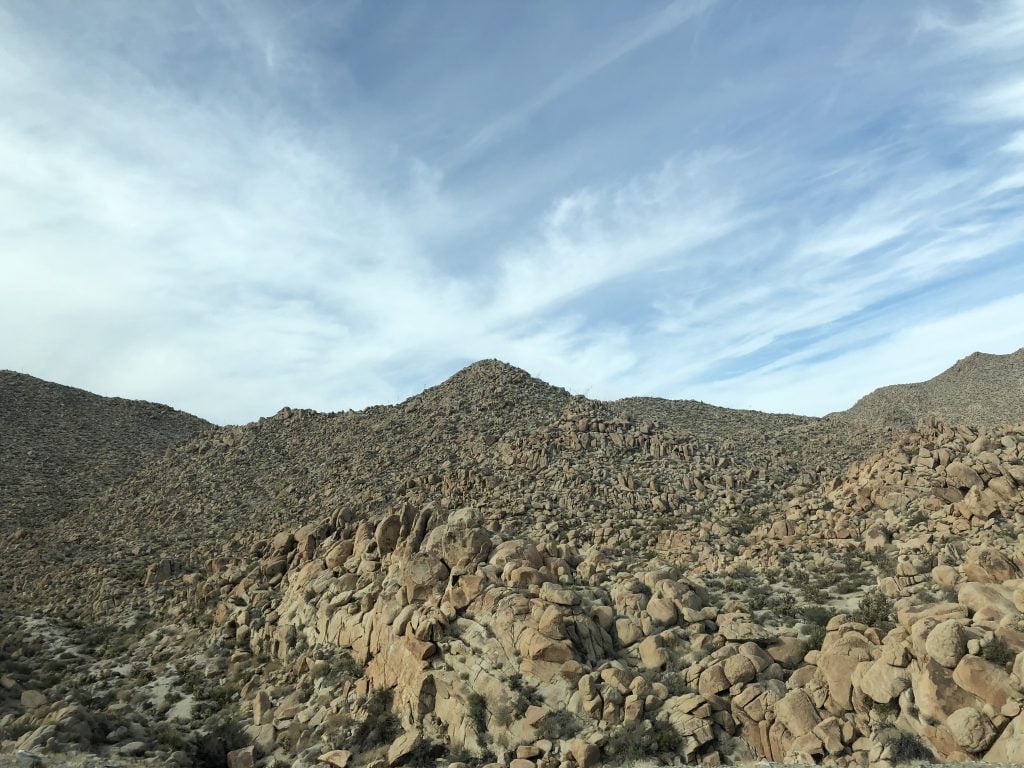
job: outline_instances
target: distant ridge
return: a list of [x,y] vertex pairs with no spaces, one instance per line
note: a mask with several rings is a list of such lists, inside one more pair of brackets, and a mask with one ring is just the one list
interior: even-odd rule
[[997,355],[977,352],[960,360],[944,372],[925,382],[885,386],[861,398],[850,410],[832,415],[834,419],[876,428],[912,428],[931,415],[947,422],[985,428],[990,428],[1024,421],[1024,347],[1011,354]]
[[4,369],[0,373],[0,530],[25,526],[36,526],[62,517],[116,483],[123,480],[171,447],[213,426],[202,419],[166,406],[149,402],[105,397]]

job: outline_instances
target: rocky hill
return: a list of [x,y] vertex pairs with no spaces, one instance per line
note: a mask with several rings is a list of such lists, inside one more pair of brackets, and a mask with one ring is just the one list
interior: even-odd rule
[[[1024,406],[1017,378],[993,384],[992,371],[1009,371],[1018,355],[967,364],[923,385],[878,391],[848,413],[817,419],[721,409],[694,402],[645,399],[599,402],[572,395],[495,360],[478,363],[404,403],[333,415],[287,409],[253,424],[201,432],[63,517],[22,533],[0,565],[0,735],[4,746],[45,753],[67,748],[182,765],[489,766],[544,768],[766,760],[854,765],[896,764],[909,759],[1024,761],[1024,550],[1017,544],[1024,507],[1024,424],[1012,424]],[[973,416],[967,394],[985,391],[991,404],[984,420]]]
[[33,527],[64,516],[114,484],[120,482],[171,447],[213,426],[206,421],[166,406],[146,402],[103,397],[81,390],[44,381],[12,371],[0,371],[0,532],[24,526]]
[[950,368],[932,379],[920,383],[896,385],[878,389],[860,400],[849,410],[835,416],[838,420],[875,427],[912,428],[929,416],[953,423],[989,428],[1024,420],[1024,347],[1014,353],[1006,355],[975,353],[959,361]]

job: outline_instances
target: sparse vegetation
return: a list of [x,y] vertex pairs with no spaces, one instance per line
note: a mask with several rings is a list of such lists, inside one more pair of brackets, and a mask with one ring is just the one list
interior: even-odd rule
[[893,604],[891,599],[887,597],[878,590],[874,589],[865,594],[859,602],[858,609],[853,617],[857,621],[877,629],[884,634],[893,627]]
[[377,689],[372,692],[366,703],[366,716],[357,726],[353,735],[353,743],[364,749],[369,749],[376,746],[390,743],[401,731],[401,724],[391,710],[393,693],[390,689]]
[[998,666],[1003,667],[1015,661],[1016,655],[1013,651],[1003,639],[999,637],[993,637],[993,639],[982,648],[982,657],[989,662]]

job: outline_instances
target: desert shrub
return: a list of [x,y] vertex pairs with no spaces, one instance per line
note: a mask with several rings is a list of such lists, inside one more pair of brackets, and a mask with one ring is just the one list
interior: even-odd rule
[[894,576],[896,572],[896,562],[891,554],[882,549],[877,549],[872,552],[867,554],[867,560],[876,566],[880,574],[884,576]]
[[828,600],[828,594],[816,583],[812,581],[807,581],[801,585],[800,590],[803,597],[806,601],[814,603],[820,603]]
[[576,716],[566,710],[557,710],[547,715],[537,726],[537,734],[539,739],[547,739],[555,742],[576,736],[583,727]]
[[367,714],[364,720],[357,726],[353,735],[353,742],[364,750],[392,742],[401,732],[401,724],[391,710],[393,693],[388,689],[376,689],[371,695],[366,704]]
[[896,765],[904,764],[916,761],[934,761],[934,756],[930,749],[926,746],[918,735],[901,731],[894,731],[887,742],[891,762]]
[[343,651],[334,655],[329,660],[333,671],[348,679],[355,679],[361,677],[364,672],[363,668],[358,664],[349,652]]
[[524,716],[529,705],[539,705],[543,704],[543,698],[536,687],[524,681],[520,673],[516,673],[509,679],[509,686],[513,692],[517,694],[512,706],[515,717],[520,718]]
[[815,624],[812,627],[803,643],[805,653],[814,650],[820,650],[826,636],[826,630],[824,626]]
[[772,609],[778,617],[782,619],[791,620],[795,618],[797,614],[797,607],[796,598],[789,591],[784,591],[775,596],[770,599],[769,604]]
[[643,725],[644,721],[634,721],[621,725],[610,734],[606,747],[607,754],[613,758],[613,764],[621,765],[636,761],[645,755],[644,743],[645,731]]
[[893,625],[893,604],[891,600],[876,589],[866,593],[859,603],[858,609],[853,616],[854,620],[875,628],[884,633],[889,631]]
[[919,509],[907,515],[905,522],[909,526],[913,526],[918,524],[927,522],[929,518],[925,512]]
[[471,722],[479,735],[483,735],[487,733],[487,709],[486,702],[483,696],[475,692],[469,695],[467,706],[467,711]]
[[678,754],[682,750],[683,744],[683,738],[671,723],[660,721],[654,721],[654,733],[655,746],[658,753]]
[[1009,663],[1014,661],[1015,655],[1005,641],[998,637],[994,637],[982,650],[981,654],[984,659],[1000,667],[1004,667]]
[[693,693],[693,689],[687,684],[685,677],[682,673],[677,672],[663,676],[660,681],[667,687],[670,697],[686,695],[686,694]]
[[754,576],[754,572],[751,566],[745,562],[740,562],[735,564],[732,570],[735,577],[742,579],[748,579]]
[[801,608],[801,616],[805,622],[821,627],[826,626],[831,619],[836,615],[835,610],[821,605],[808,605]]
[[760,586],[752,586],[747,589],[747,601],[752,611],[760,611],[768,608],[770,593],[768,587]]
[[881,720],[893,720],[900,715],[900,706],[898,700],[893,700],[887,703],[880,703],[872,699],[868,698],[868,704],[872,712]]

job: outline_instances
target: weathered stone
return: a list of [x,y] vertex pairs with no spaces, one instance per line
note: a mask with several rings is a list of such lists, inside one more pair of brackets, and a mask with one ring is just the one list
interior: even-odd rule
[[775,706],[776,715],[778,719],[794,737],[799,737],[811,732],[821,719],[815,706],[805,691],[799,689],[788,692]]
[[951,669],[956,667],[967,652],[967,635],[961,623],[951,619],[937,625],[929,634],[926,640],[925,649],[930,657],[943,666]]
[[[228,768],[253,768],[255,761],[255,750],[254,746],[250,745],[245,747],[228,752],[226,756]],[[346,768],[346,765],[339,765],[334,764],[338,768]]]
[[978,753],[988,749],[996,738],[996,731],[991,722],[986,716],[972,708],[962,708],[950,715],[945,724],[958,745],[968,753]]

